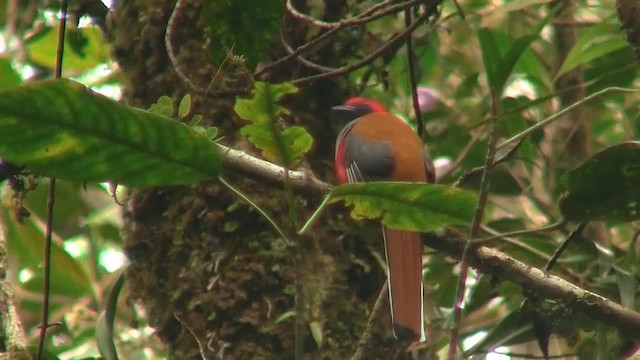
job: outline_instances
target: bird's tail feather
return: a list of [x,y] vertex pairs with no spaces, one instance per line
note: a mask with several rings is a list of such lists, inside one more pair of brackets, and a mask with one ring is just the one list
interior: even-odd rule
[[420,233],[408,231],[390,229],[383,227],[385,246],[385,251],[388,273],[390,305],[394,337],[399,340],[414,342],[418,341],[422,342],[426,340],[424,327],[423,306],[422,259],[422,244]]

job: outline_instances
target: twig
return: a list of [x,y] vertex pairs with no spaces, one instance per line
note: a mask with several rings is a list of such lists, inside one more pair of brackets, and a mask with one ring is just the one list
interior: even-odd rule
[[[550,298],[557,299],[575,312],[583,314],[593,319],[609,325],[626,332],[636,339],[640,339],[640,313],[616,303],[604,297],[582,288],[573,283],[516,259],[496,249],[484,246],[471,248],[469,260],[470,265],[476,267],[485,273],[495,275],[500,279],[507,280],[536,294],[543,298]],[[456,257],[460,257],[466,243],[466,237],[451,231],[441,233],[429,233],[424,238],[426,245],[440,252]]]
[[475,144],[480,140],[481,134],[480,132],[476,132],[472,136],[471,140],[467,143],[463,149],[458,155],[454,162],[448,167],[446,171],[441,174],[437,174],[438,181],[444,179],[453,174],[466,158]]
[[183,321],[180,319],[176,312],[173,313],[175,319],[190,333],[195,340],[198,345],[200,356],[202,360],[208,360],[208,357],[206,356],[205,347],[200,340],[196,335],[192,329]]
[[292,53],[269,64],[261,68],[254,73],[254,77],[258,77],[278,66],[288,61],[301,54],[311,50],[330,37],[334,35],[340,30],[347,27],[360,25],[371,22],[390,14],[403,10],[404,8],[414,6],[424,1],[422,0],[415,0],[391,6],[384,11],[374,15],[371,15],[379,9],[387,5],[392,1],[386,0],[368,9],[359,15],[352,19],[339,22],[336,26],[330,29],[316,38],[297,48]]
[[[36,359],[41,360],[44,352],[44,344],[48,327],[49,311],[50,283],[51,253],[53,218],[53,214],[55,201],[56,179],[52,176],[49,183],[47,205],[47,213],[44,244],[44,263],[43,265],[44,277],[42,306],[40,331]],[[62,76],[62,70],[64,51],[66,25],[68,4],[68,0],[62,0],[60,12],[61,15],[58,30],[58,38],[55,73],[55,78],[59,80]]]
[[[413,38],[412,33],[409,33],[406,38],[406,43],[408,62],[409,77],[412,96],[412,101],[414,113],[416,119],[417,133],[420,138],[424,140],[424,127],[421,110],[419,104],[417,89],[417,83],[412,38]],[[411,8],[406,8],[404,12],[405,27],[410,28],[412,20]]]
[[[242,151],[230,148],[219,144],[225,168],[231,170],[251,178],[276,186],[281,186],[285,178],[285,169],[278,165],[252,156]],[[311,172],[306,170],[298,171],[293,171],[289,170],[288,175],[291,186],[294,190],[308,193],[325,194],[330,191],[331,185],[320,180],[313,176]]]
[[[495,275],[499,278],[510,281],[542,297],[554,298],[572,308],[575,312],[584,314],[596,320],[632,334],[640,334],[640,313],[623,307],[612,301],[578,286],[559,277],[520,261],[496,249],[483,246],[473,246],[469,258],[469,263],[484,273]],[[229,149],[227,153],[221,145],[227,169],[241,173],[266,183],[281,185],[281,180],[284,175],[284,168],[263,160],[255,158],[241,151]],[[441,253],[454,257],[461,257],[466,243],[462,236],[451,231],[440,233],[430,233],[425,236],[425,244]],[[292,188],[309,194],[324,195],[329,191],[331,185],[310,176],[308,172],[298,171],[289,171]],[[234,162],[239,161],[241,165]]]
[[[334,68],[323,66],[312,62],[306,59],[299,55],[295,57],[298,62],[303,65],[309,68],[322,72],[329,72],[337,70]],[[281,44],[284,48],[287,53],[291,55],[294,51],[284,38],[284,36],[280,30],[280,36]]]
[[354,354],[351,358],[351,360],[358,360],[365,359],[365,354],[369,343],[371,339],[371,335],[373,327],[373,324],[379,313],[386,297],[388,286],[388,281],[385,282],[374,304],[369,317],[364,331],[358,343],[356,350]]
[[485,166],[482,175],[477,207],[470,230],[469,235],[463,250],[461,260],[461,267],[457,287],[457,293],[453,311],[453,322],[451,328],[448,357],[449,360],[455,360],[457,356],[459,331],[462,317],[462,305],[466,288],[466,281],[470,265],[469,260],[472,249],[472,242],[477,236],[479,232],[484,213],[485,206],[487,201],[491,174],[497,149],[498,131],[498,118],[500,113],[499,104],[499,93],[492,89],[491,94],[492,111],[491,116],[491,128],[487,153],[485,161]]
[[359,61],[336,69],[334,71],[310,76],[293,80],[292,83],[298,86],[316,81],[322,79],[337,77],[354,71],[372,62],[382,55],[385,51],[391,47],[411,33],[419,26],[431,16],[432,11],[428,11],[416,19],[416,21],[399,34],[393,37],[383,45],[367,56]]
[[557,113],[539,122],[518,134],[506,140],[497,146],[498,150],[516,141],[519,141],[537,130],[542,128],[578,107],[583,105],[602,96],[617,93],[630,93],[639,92],[640,89],[632,89],[616,87],[609,87],[585,97],[560,111]]
[[386,0],[381,2],[370,8],[364,13],[357,16],[353,18],[346,19],[338,22],[327,22],[320,20],[316,19],[312,17],[302,13],[295,9],[291,3],[291,0],[287,0],[286,4],[286,8],[293,17],[297,19],[305,22],[315,27],[323,29],[332,29],[332,28],[348,26],[355,24],[358,24],[359,19],[365,14],[372,14],[377,11],[393,3],[394,0]]
[[562,254],[566,249],[576,238],[582,234],[588,223],[589,222],[583,222],[573,231],[569,235],[560,245],[556,250],[545,266],[545,271],[550,271]]

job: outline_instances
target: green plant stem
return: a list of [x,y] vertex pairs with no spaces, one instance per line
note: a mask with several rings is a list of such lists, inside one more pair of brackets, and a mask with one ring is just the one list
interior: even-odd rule
[[280,236],[289,244],[293,244],[292,243],[276,223],[260,206],[239,190],[233,186],[222,177],[218,177],[218,179],[224,186],[250,205],[260,213]]
[[562,219],[555,223],[541,228],[535,229],[527,229],[515,231],[507,233],[498,234],[490,237],[476,240],[473,240],[474,244],[482,244],[495,239],[506,237],[513,237],[542,232],[545,232],[555,230],[561,227],[566,224],[566,220]]
[[640,92],[640,89],[632,89],[616,87],[609,87],[585,97],[555,114],[539,122],[518,134],[517,134],[496,146],[498,150],[513,142],[519,141],[521,139],[542,128],[578,107],[605,95],[620,93],[629,93]]
[[322,213],[331,199],[331,193],[329,193],[329,194],[325,196],[322,202],[303,226],[298,232],[299,235],[303,235],[315,222],[317,219]]

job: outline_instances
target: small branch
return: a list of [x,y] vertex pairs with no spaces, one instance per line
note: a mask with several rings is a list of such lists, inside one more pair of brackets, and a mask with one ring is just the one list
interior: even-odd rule
[[[251,178],[273,185],[281,186],[285,179],[285,169],[278,165],[252,156],[244,152],[227,147],[223,145],[219,145],[226,168]],[[314,177],[312,173],[304,170],[300,171],[290,171],[288,175],[292,189],[303,192],[325,194],[330,191],[331,185],[320,180]]]
[[[47,205],[47,213],[44,244],[44,255],[43,269],[44,273],[43,286],[43,294],[40,329],[36,359],[40,360],[43,356],[46,336],[46,332],[49,326],[48,322],[49,316],[50,278],[52,234],[54,205],[55,201],[56,179],[52,176],[49,183]],[[62,71],[64,51],[66,26],[68,5],[68,0],[61,0],[60,18],[58,32],[57,48],[55,72],[55,78],[59,80],[62,76]]]
[[388,281],[385,282],[375,302],[370,315],[368,319],[366,327],[358,343],[357,348],[354,354],[351,358],[351,360],[357,360],[366,359],[365,354],[369,343],[371,339],[371,335],[373,327],[373,324],[379,313],[386,297],[388,286]]
[[343,29],[347,27],[360,25],[368,23],[388,15],[405,9],[423,2],[425,0],[415,0],[391,6],[384,11],[374,15],[371,15],[379,9],[391,2],[392,1],[386,0],[370,8],[354,18],[350,20],[345,20],[340,22],[335,26],[311,41],[297,48],[290,54],[270,64],[263,67],[254,73],[254,77],[258,77],[278,66],[296,57],[313,49],[323,42]]
[[410,34],[419,26],[427,20],[431,15],[436,6],[434,4],[431,9],[416,19],[416,21],[400,33],[394,36],[383,45],[367,56],[359,61],[336,69],[331,72],[323,73],[293,80],[292,83],[298,86],[316,81],[322,79],[337,77],[354,71],[369,64],[381,56],[385,51],[393,46]]
[[500,149],[509,144],[523,139],[532,133],[546,126],[552,122],[560,118],[564,115],[570,112],[576,108],[605,95],[620,93],[630,93],[639,92],[640,89],[632,89],[616,87],[609,87],[585,97],[560,111],[557,113],[539,122],[520,133],[503,142],[496,147]]
[[[582,314],[626,332],[636,338],[640,338],[640,313],[620,305],[606,298],[582,288],[555,275],[550,274],[540,269],[520,261],[500,251],[489,247],[482,246],[471,248],[469,263],[483,272],[494,275],[503,280],[507,280],[543,298],[556,299],[566,305],[566,308]],[[449,231],[445,233],[430,233],[425,235],[425,244],[436,250],[451,256],[460,257],[466,244],[466,239],[462,235]]]
[[[316,70],[320,72],[328,72],[335,71],[335,68],[326,67],[312,62],[306,59],[299,55],[295,57],[298,62],[303,65],[311,69]],[[280,31],[280,36],[281,44],[284,48],[287,53],[291,55],[294,51],[284,38],[284,35]]]
[[498,131],[498,119],[500,112],[499,108],[500,94],[492,88],[491,93],[492,112],[491,113],[491,128],[488,148],[486,156],[484,169],[482,175],[478,201],[470,232],[462,253],[461,260],[461,268],[458,281],[457,290],[457,294],[453,310],[453,323],[451,327],[451,331],[448,356],[448,360],[455,360],[457,356],[459,331],[462,318],[462,305],[466,288],[466,281],[468,274],[470,257],[472,249],[472,243],[479,233],[487,200],[491,174],[497,149]]
[[[469,264],[477,268],[484,273],[495,275],[501,279],[510,281],[542,297],[556,299],[575,311],[612,326],[640,337],[640,314],[601,296],[584,289],[555,275],[548,274],[542,270],[522,262],[498,250],[482,246],[472,246],[469,255]],[[267,184],[281,186],[284,175],[284,169],[277,165],[254,157],[243,152],[220,145],[226,168]],[[429,233],[424,236],[425,244],[446,255],[459,259],[462,255],[466,242],[462,236],[451,231],[441,233]],[[332,186],[303,171],[289,171],[292,189],[305,193],[319,195],[326,195]]]
[[[419,104],[417,89],[416,67],[415,66],[412,38],[413,38],[412,33],[409,33],[406,38],[406,43],[408,62],[409,77],[412,96],[412,103],[416,119],[417,133],[420,138],[424,140],[424,126],[422,118],[422,113]],[[405,28],[410,28],[412,20],[411,8],[406,8],[404,11]]]

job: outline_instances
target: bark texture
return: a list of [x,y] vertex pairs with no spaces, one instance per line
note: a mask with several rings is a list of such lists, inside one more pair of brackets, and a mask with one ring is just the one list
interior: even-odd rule
[[[277,236],[257,212],[217,183],[211,182],[188,187],[137,189],[125,217],[125,251],[131,262],[127,274],[132,299],[143,304],[159,337],[165,343],[169,359],[200,359],[197,343],[181,322],[187,325],[204,346],[208,358],[243,359],[294,358],[294,316],[286,317],[294,308],[294,284],[301,284],[304,297],[302,318],[303,354],[304,359],[338,359],[351,357],[367,320],[368,311],[386,277],[375,258],[382,253],[382,240],[377,226],[348,224],[344,213],[328,218],[308,236],[300,239],[300,252]],[[118,1],[112,17],[111,38],[115,55],[125,79],[124,98],[130,104],[145,108],[163,94],[178,100],[187,92],[169,60],[164,43],[165,28],[176,1],[168,0],[140,0],[136,1]],[[347,90],[336,81],[322,81],[304,88],[287,104],[295,115],[289,121],[305,126],[315,139],[315,149],[306,159],[318,177],[330,181],[335,131],[328,123],[328,109],[342,100]],[[204,0],[189,0],[174,30],[173,41],[176,57],[191,80],[205,87],[218,70],[209,57],[207,32],[204,28],[201,11]],[[192,97],[198,113],[203,114],[206,122],[219,127],[225,143],[235,148],[250,149],[236,134],[243,122],[232,113],[233,97],[197,96]],[[227,178],[275,216],[276,220],[285,227],[289,223],[283,191],[225,172]],[[401,346],[391,338],[389,313],[385,309],[373,334],[371,352],[375,358],[409,358]],[[281,29],[293,46],[308,40],[307,27],[285,17]],[[223,86],[246,86],[251,77],[241,65],[221,72]],[[340,63],[354,53],[337,52],[333,42],[314,54],[325,64]],[[283,81],[307,71],[292,62],[270,76],[270,81]],[[300,208],[299,219],[307,218],[319,199],[315,195],[295,199]],[[331,0],[325,8],[324,19],[336,20],[345,9],[345,1]],[[271,52],[265,56],[266,62],[283,54],[275,39]],[[312,327],[321,329],[322,341],[310,333]],[[306,3],[297,0],[297,7],[304,9]]]

